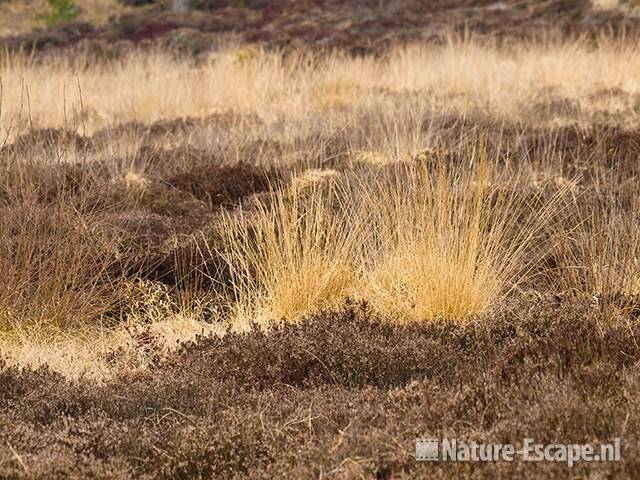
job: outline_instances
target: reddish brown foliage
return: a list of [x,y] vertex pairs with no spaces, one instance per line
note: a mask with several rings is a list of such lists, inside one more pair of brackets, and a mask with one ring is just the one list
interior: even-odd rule
[[[640,425],[636,368],[640,350],[633,339],[640,333],[622,325],[607,326],[601,334],[590,307],[543,302],[514,303],[500,314],[464,328],[436,324],[400,328],[378,321],[356,305],[340,313],[326,313],[297,325],[283,326],[268,334],[229,335],[223,339],[203,339],[145,373],[129,374],[100,387],[85,381],[70,383],[45,370],[23,372],[4,366],[0,372],[0,437],[20,455],[33,478],[80,478],[88,476],[171,478],[314,478],[321,472],[362,474],[367,477],[388,478],[401,476],[437,478],[516,475],[526,478],[557,478],[570,472],[559,463],[418,464],[412,457],[413,439],[424,434],[479,441],[516,442],[527,436],[543,442],[599,443],[623,434],[623,463],[580,464],[570,473],[579,475],[597,471],[616,476],[633,477],[639,473],[637,431]],[[11,452],[3,446],[0,476],[19,476],[23,468]],[[365,459],[359,464],[350,463],[347,458]]]

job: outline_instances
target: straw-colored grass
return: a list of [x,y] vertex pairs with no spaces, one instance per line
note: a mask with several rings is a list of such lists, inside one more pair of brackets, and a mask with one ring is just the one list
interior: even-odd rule
[[227,216],[222,229],[224,240],[221,252],[227,263],[231,278],[231,297],[233,301],[229,316],[235,328],[241,329],[254,322],[264,325],[281,320],[294,321],[325,308],[337,307],[348,296],[357,293],[357,250],[360,237],[358,228],[350,228],[346,198],[336,183],[330,177],[326,182],[313,184],[304,188],[295,187],[274,191],[265,199],[258,201],[255,211],[251,215]]
[[[624,122],[630,125],[639,123],[634,96],[640,93],[636,72],[640,67],[640,49],[633,43],[602,38],[596,46],[579,41],[521,44],[508,47],[495,47],[470,40],[452,41],[446,46],[418,46],[398,47],[383,58],[371,57],[353,58],[337,53],[319,57],[304,53],[287,57],[255,49],[230,49],[211,55],[208,61],[198,65],[163,54],[132,54],[123,59],[99,64],[77,60],[53,59],[35,64],[24,58],[12,57],[4,60],[0,72],[4,84],[2,127],[32,124],[37,127],[69,127],[90,132],[113,123],[134,120],[149,122],[161,119],[190,116],[201,117],[217,112],[252,113],[271,123],[286,118],[291,126],[321,112],[328,122],[345,108],[370,106],[374,104],[389,107],[402,95],[417,93],[424,108],[464,114],[484,114],[496,119],[517,119],[533,115],[548,123],[588,122],[600,113],[624,115]],[[549,101],[553,108],[545,110],[541,105]],[[166,85],[171,85],[172,95],[166,95]]]
[[[5,58],[0,66],[2,82],[0,142],[8,132],[9,143],[27,127],[65,127],[89,134],[131,119],[146,122],[227,112],[207,122],[152,135],[136,124],[90,139],[90,144],[48,147],[32,135],[33,146],[2,151],[0,185],[0,353],[22,363],[36,364],[33,353],[41,349],[45,363],[62,367],[66,362],[43,345],[71,345],[74,332],[83,332],[78,349],[107,323],[118,324],[107,343],[120,346],[124,326],[166,326],[159,335],[190,339],[208,320],[228,320],[227,326],[242,330],[250,324],[298,320],[319,310],[338,307],[349,297],[365,300],[384,317],[403,322],[445,319],[464,322],[492,310],[524,280],[580,298],[594,296],[609,304],[622,297],[638,304],[638,208],[607,206],[586,214],[579,201],[562,204],[531,181],[544,173],[562,180],[548,190],[568,191],[555,142],[510,159],[505,145],[519,135],[525,140],[534,125],[609,122],[625,126],[638,126],[640,52],[636,44],[603,39],[598,43],[526,43],[500,47],[464,40],[443,45],[397,47],[383,57],[352,58],[338,53],[317,56],[307,53],[284,55],[251,48],[225,50],[198,64],[159,53],[133,53],[123,59],[101,63],[54,59],[33,63],[22,57]],[[155,296],[126,291],[137,277],[117,263],[127,256],[125,237],[119,238],[79,197],[100,196],[100,189],[122,209],[137,208],[136,197],[158,185],[169,186],[173,172],[192,171],[183,150],[196,150],[199,162],[251,162],[276,168],[285,180],[291,165],[307,172],[232,211],[221,212],[222,241],[203,245],[202,252],[225,260],[217,291],[185,288],[181,293],[196,310],[178,306],[175,291],[158,303]],[[528,268],[536,257],[554,248],[558,267],[549,284],[544,275],[527,278]],[[550,246],[542,243],[541,226],[560,208],[572,213],[558,218]],[[87,178],[77,189],[65,179],[62,164],[80,165]],[[487,125],[492,136],[490,149],[501,161],[487,159],[476,129]],[[518,131],[502,144],[498,124],[502,121]],[[118,184],[126,185],[125,201],[108,195]],[[527,179],[515,171],[515,164],[531,175]],[[148,213],[142,204],[132,221]],[[68,193],[74,200],[55,200],[56,195]],[[105,359],[96,353],[96,366]]]
[[588,300],[606,314],[613,314],[629,312],[637,308],[640,297],[640,203],[637,198],[626,199],[600,198],[588,201],[581,197],[576,197],[568,200],[569,205],[563,209],[568,213],[561,225],[554,224],[550,229],[553,240],[552,254],[554,259],[555,267],[545,272],[554,288],[560,295],[577,300]]
[[[546,201],[532,193],[522,192],[523,184],[516,174],[500,171],[496,163],[487,161],[482,147],[459,164],[450,164],[440,158],[399,164],[392,175],[387,169],[373,180],[369,174],[355,181],[357,188],[334,187],[335,179],[323,188],[314,188],[302,194],[295,191],[275,191],[266,202],[259,202],[256,213],[249,217],[229,218],[224,227],[226,242],[225,256],[233,276],[234,320],[296,320],[326,307],[336,306],[348,296],[365,300],[386,317],[403,322],[442,319],[465,321],[481,314],[497,303],[516,285],[523,270],[523,255],[531,250],[543,224],[555,211],[557,195]],[[349,192],[340,202],[333,201],[336,191]]]
[[118,262],[117,253],[101,247],[101,242],[111,240],[101,237],[89,228],[82,217],[72,209],[61,202],[53,206],[24,205],[20,208],[0,207],[0,330],[35,331],[41,333],[45,331],[53,332],[84,325],[108,313],[119,305],[122,293],[121,288],[110,280],[107,273]]
[[465,321],[484,313],[497,303],[517,285],[525,268],[523,256],[530,252],[544,221],[554,214],[557,201],[556,197],[547,201],[528,195],[518,174],[500,171],[495,162],[486,159],[481,146],[477,152],[470,152],[461,164],[455,165],[436,157],[402,167],[392,181],[385,180],[373,189],[369,210],[372,214],[372,235],[377,237],[371,266],[365,276],[367,283],[363,293],[376,309],[400,321],[414,321],[438,319]]

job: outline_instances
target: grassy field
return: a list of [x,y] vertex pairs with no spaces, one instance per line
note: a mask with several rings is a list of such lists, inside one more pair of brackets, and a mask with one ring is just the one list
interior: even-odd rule
[[[101,14],[107,2],[80,4],[85,27],[67,23],[29,37],[34,26],[15,1],[0,4],[16,21],[3,29],[5,50],[0,56],[0,478],[634,478],[640,473],[637,405],[640,301],[640,38],[632,27],[635,6],[628,2],[479,3],[440,1],[427,12],[433,37],[389,22],[401,9],[392,1],[357,7],[335,0],[308,10],[309,31],[325,31],[327,49],[295,42],[304,35],[285,26],[286,39],[259,36],[287,18],[277,6],[201,4],[201,10],[154,25],[162,34],[149,41],[150,26],[137,27],[138,15],[163,15],[160,5],[118,6],[109,20]],[[581,463],[571,469],[559,462],[419,463],[414,459],[414,439],[421,436],[518,445],[527,436],[543,443],[601,444],[622,438],[622,462]],[[223,29],[211,47],[196,53],[163,43],[166,36],[211,35],[221,16],[243,19],[234,35]],[[95,45],[126,23],[130,38],[97,53]],[[380,27],[390,41],[352,50]],[[446,15],[470,22],[463,31],[443,27]],[[526,35],[503,29],[507,25],[526,25]],[[57,41],[77,29],[84,38]]]

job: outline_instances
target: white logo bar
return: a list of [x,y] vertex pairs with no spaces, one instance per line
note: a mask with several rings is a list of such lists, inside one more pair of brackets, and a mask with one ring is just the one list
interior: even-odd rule
[[496,462],[500,461],[511,462],[517,459],[528,462],[539,462],[544,461],[565,463],[570,467],[579,462],[618,462],[621,458],[621,439],[616,437],[612,443],[596,445],[586,444],[544,444],[536,443],[530,438],[526,438],[521,442],[522,447],[518,448],[513,444],[497,444],[470,442],[460,442],[456,439],[416,438],[415,458],[419,461],[486,462]]

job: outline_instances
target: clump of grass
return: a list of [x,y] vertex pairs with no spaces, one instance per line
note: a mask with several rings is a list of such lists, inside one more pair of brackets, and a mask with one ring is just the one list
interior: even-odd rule
[[448,162],[444,158],[431,157],[380,170],[381,174],[374,180],[366,173],[351,188],[348,181],[332,179],[301,190],[295,187],[274,192],[248,216],[228,217],[223,228],[225,239],[224,257],[230,269],[234,322],[253,319],[261,323],[277,320],[296,320],[322,309],[336,306],[348,296],[365,300],[377,311],[401,322],[446,319],[463,322],[487,311],[515,287],[526,270],[525,254],[529,252],[544,223],[554,212],[559,194],[550,199],[527,188],[517,172],[510,172],[487,160],[482,146],[462,163]]
[[592,192],[596,196],[589,199],[582,197],[573,197],[567,200],[567,216],[560,225],[554,225],[551,232],[553,243],[552,255],[555,266],[547,272],[548,279],[555,290],[561,295],[574,300],[590,300],[593,305],[610,314],[619,313],[625,314],[640,306],[640,203],[637,198],[608,198]]
[[89,217],[81,215],[65,202],[60,201],[52,205],[27,204],[0,207],[0,329],[7,330],[15,329],[32,331],[35,335],[50,334],[81,326],[87,326],[115,310],[121,300],[123,291],[118,285],[117,276],[109,276],[115,271],[119,261],[117,253],[112,246],[118,240],[101,237],[91,226]]
[[227,215],[223,223],[223,245],[221,253],[228,266],[233,304],[230,310],[230,316],[235,325],[241,326],[252,321],[265,325],[278,320],[295,321],[310,313],[338,305],[355,290],[358,230],[349,226],[348,207],[344,193],[334,180],[330,179],[323,183],[310,185],[303,190],[293,187],[273,191],[264,199],[258,200],[255,211],[235,217]]
[[464,163],[454,164],[435,157],[402,166],[392,179],[380,182],[369,197],[376,240],[369,244],[375,248],[366,276],[367,282],[363,295],[377,310],[402,322],[441,319],[464,321],[486,312],[516,285],[523,270],[523,259],[545,220],[552,213],[554,201],[543,207],[540,198],[532,198],[519,192],[521,184],[516,173],[499,172],[496,164],[487,160],[482,146],[479,151],[472,153]]

